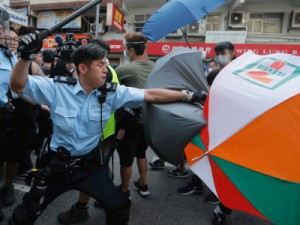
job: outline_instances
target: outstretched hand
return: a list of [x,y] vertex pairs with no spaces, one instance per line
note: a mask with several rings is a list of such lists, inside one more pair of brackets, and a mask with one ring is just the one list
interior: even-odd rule
[[199,92],[194,92],[192,96],[191,101],[193,103],[200,102],[204,102],[206,99],[208,94],[206,92],[202,91],[197,91]]
[[207,97],[208,93],[204,91],[200,90],[202,91],[193,92],[186,90],[182,90],[183,100],[183,101],[188,102],[190,102],[197,106],[201,108],[203,108],[203,105]]
[[40,35],[38,31],[34,32],[36,33],[31,33],[26,35],[19,39],[19,44],[18,51],[20,58],[24,59],[25,60],[31,60],[35,58],[35,54],[39,52],[41,49],[43,44],[43,40]]

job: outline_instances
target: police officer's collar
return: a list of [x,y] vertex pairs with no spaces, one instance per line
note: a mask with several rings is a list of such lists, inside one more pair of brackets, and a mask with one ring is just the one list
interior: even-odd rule
[[81,91],[83,91],[84,93],[84,91],[80,83],[79,79],[77,79],[77,82],[75,86],[74,85],[73,94],[75,95]]
[[[84,89],[83,89],[79,80],[80,79],[77,79],[77,83],[75,85],[73,90],[73,94],[75,95],[82,91],[84,93],[85,93]],[[91,92],[97,92],[97,95],[99,91],[96,89]]]

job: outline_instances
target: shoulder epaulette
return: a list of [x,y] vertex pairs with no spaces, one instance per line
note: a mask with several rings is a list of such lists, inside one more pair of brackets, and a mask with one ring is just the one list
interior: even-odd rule
[[105,90],[108,92],[115,92],[117,88],[117,85],[119,84],[112,82],[105,82],[102,88],[100,89]]
[[60,76],[55,76],[53,80],[55,81],[53,82],[65,83],[69,84],[74,85],[77,83],[77,79],[72,77]]

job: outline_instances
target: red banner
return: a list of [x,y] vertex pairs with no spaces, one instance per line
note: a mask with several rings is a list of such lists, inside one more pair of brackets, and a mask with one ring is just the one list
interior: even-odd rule
[[[235,54],[238,56],[250,50],[257,54],[262,55],[272,54],[277,53],[285,53],[295,55],[300,55],[300,44],[235,44]],[[153,56],[162,56],[170,52],[174,48],[182,46],[183,47],[188,47],[186,43],[182,42],[148,42],[148,55]],[[198,50],[204,50],[209,58],[215,56],[214,49],[217,44],[209,43],[190,43],[190,48]],[[124,49],[122,40],[108,40],[112,53],[121,53]],[[44,40],[43,48],[54,48],[56,44],[54,40],[54,36],[50,36]],[[84,43],[90,41],[90,36],[87,34],[74,34],[75,40],[80,40]],[[63,34],[63,38],[65,37]]]
[[[250,50],[251,50],[255,53],[260,55],[264,55],[276,53],[285,53],[295,55],[300,55],[300,44],[296,45],[284,44],[235,44],[235,54],[238,56]],[[167,42],[151,43],[151,41],[148,45],[148,55],[164,55],[171,51],[174,48],[181,46],[188,47],[186,43],[174,42]],[[215,56],[214,49],[217,44],[207,43],[190,43],[190,48],[198,50],[204,50],[209,58]]]
[[[235,44],[235,54],[238,56],[250,50],[251,50],[255,53],[260,55],[264,55],[276,53],[285,53],[295,55],[300,55],[300,44]],[[148,54],[151,56],[162,56],[170,52],[174,48],[182,46],[183,47],[188,47],[186,43],[182,42],[148,42]],[[211,43],[189,43],[192,49],[200,50],[204,50],[209,58],[215,56],[214,49],[217,44]],[[111,52],[123,52],[123,46],[122,41],[108,41],[111,47]]]

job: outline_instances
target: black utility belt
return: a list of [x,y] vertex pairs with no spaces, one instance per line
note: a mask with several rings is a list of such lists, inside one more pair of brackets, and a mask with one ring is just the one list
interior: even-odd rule
[[50,174],[50,180],[54,181],[58,184],[62,184],[64,185],[68,183],[69,179],[70,176],[78,169],[86,170],[88,171],[92,170],[101,166],[99,158],[99,153],[98,148],[96,148],[89,153],[86,154],[81,156],[71,156],[69,151],[63,147],[58,147],[57,152],[51,151],[51,155],[53,152],[53,156],[51,160],[48,165],[48,167]]
[[86,167],[94,165],[100,165],[100,157],[99,148],[97,147],[90,152],[84,155],[80,156],[75,156],[71,157],[68,161],[70,168],[74,167],[75,168],[79,167],[81,166]]
[[78,156],[71,156],[69,151],[66,148],[62,147],[58,147],[56,152],[52,151],[54,154],[49,166],[53,169],[59,170],[59,168],[63,170],[68,169],[74,169],[82,167],[88,167],[93,166],[100,165],[99,160],[100,157],[99,148],[97,147],[90,152],[84,155]]

